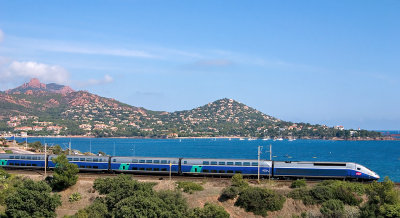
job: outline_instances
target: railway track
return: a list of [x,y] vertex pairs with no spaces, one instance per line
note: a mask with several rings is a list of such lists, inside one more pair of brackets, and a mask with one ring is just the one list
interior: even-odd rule
[[[172,179],[175,181],[179,181],[183,180],[188,181],[196,181],[211,180],[226,181],[228,182],[232,179],[229,177],[222,177],[196,176],[192,176],[172,175]],[[87,180],[92,180],[98,178],[114,177],[119,175],[119,173],[92,172],[80,172],[78,175],[80,179]],[[29,170],[23,169],[12,169],[6,171],[10,173],[14,174],[30,176],[44,176],[44,170],[37,170],[33,169]],[[128,173],[134,178],[140,180],[168,180],[170,176],[166,175],[142,174],[134,174]],[[290,180],[274,180],[272,181],[285,184],[290,185],[292,181]],[[314,184],[318,183],[323,180],[307,180],[307,184]],[[258,179],[253,178],[249,178],[248,181],[251,183],[256,184]],[[53,171],[49,170],[51,171],[47,171],[47,175],[52,175]],[[395,185],[396,187],[400,188],[400,183],[396,182]],[[261,181],[267,181],[268,179],[263,178]]]

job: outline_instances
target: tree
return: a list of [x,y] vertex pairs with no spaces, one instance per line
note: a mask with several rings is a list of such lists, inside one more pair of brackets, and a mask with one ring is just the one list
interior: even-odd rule
[[58,155],[59,155],[63,154],[63,150],[60,145],[56,145],[52,147],[51,148],[51,149],[53,153],[53,154]]
[[361,217],[396,217],[400,216],[400,196],[399,191],[395,189],[394,184],[387,176],[382,183],[375,182],[371,183],[367,189],[368,202],[361,209]]
[[51,179],[51,183],[50,183],[54,190],[59,190],[57,191],[63,190],[77,183],[78,178],[77,174],[79,171],[78,166],[75,164],[69,163],[68,160],[64,154],[63,154],[53,159],[53,161],[56,165],[54,171],[53,178]]
[[51,187],[43,181],[35,182],[29,179],[23,181],[22,185],[11,194],[6,200],[6,215],[10,217],[56,217],[55,209],[61,205],[60,195],[56,194],[51,194]]

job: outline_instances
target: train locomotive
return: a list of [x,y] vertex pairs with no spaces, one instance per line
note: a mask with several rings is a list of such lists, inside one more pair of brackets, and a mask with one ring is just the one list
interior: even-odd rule
[[[81,172],[87,171],[96,172],[94,171],[107,172],[149,174],[160,174],[187,175],[222,176],[231,176],[238,173],[250,177],[259,175],[264,178],[287,179],[307,178],[320,179],[340,179],[370,181],[380,179],[379,175],[362,165],[350,162],[318,162],[296,161],[279,161],[239,159],[221,159],[199,158],[172,158],[148,157],[99,156],[67,155],[67,158],[70,163],[76,164]],[[8,168],[39,169],[52,169],[56,166],[53,160],[58,155],[50,155],[46,156],[42,154],[0,154],[0,167]]]

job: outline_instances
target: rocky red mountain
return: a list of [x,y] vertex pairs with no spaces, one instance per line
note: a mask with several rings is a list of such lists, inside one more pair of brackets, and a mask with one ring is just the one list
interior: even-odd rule
[[68,86],[59,85],[54,83],[46,84],[40,82],[37,78],[32,78],[28,83],[24,83],[24,84],[16,88],[7,90],[4,92],[7,94],[20,94],[24,93],[25,94],[30,95],[49,92],[52,93],[58,93],[64,95],[68,94],[69,93],[74,92],[74,90]]

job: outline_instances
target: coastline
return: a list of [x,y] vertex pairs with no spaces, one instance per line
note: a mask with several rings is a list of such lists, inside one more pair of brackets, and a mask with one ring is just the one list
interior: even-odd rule
[[[15,137],[16,138],[89,138],[98,138],[121,139],[242,139],[246,140],[250,139],[253,140],[257,140],[276,141],[275,139],[259,138],[232,136],[202,137],[176,137],[172,138],[152,137],[123,137],[125,136],[119,137],[98,137],[82,135],[82,136],[77,135],[57,136],[47,135],[49,136],[17,136],[9,135],[7,136],[0,136],[0,137],[9,138]],[[362,138],[347,138],[349,139],[335,137],[331,138],[318,138],[308,137],[300,138],[296,138],[296,140],[316,140],[339,141],[396,141],[400,140],[400,138],[397,138],[389,136],[383,136],[385,137],[373,138],[368,137]],[[283,140],[288,140],[291,138],[283,138]]]

